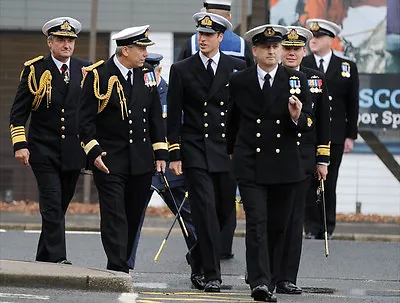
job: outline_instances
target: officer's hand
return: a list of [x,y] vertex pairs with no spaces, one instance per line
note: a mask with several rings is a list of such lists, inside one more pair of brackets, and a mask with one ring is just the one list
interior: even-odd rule
[[95,159],[94,164],[99,170],[107,174],[109,174],[109,169],[107,168],[102,160],[103,155],[104,156],[106,156],[107,153],[106,152],[102,152],[101,155],[100,155]]
[[165,173],[166,165],[166,161],[164,160],[156,160],[156,168],[157,172],[161,173],[159,172],[163,171],[161,172]]
[[301,101],[294,95],[292,95],[289,99],[288,107],[291,118],[295,121],[298,121],[299,118],[301,113],[302,105]]
[[353,150],[354,144],[354,140],[350,138],[346,138],[345,140],[344,147],[344,153],[349,153]]
[[28,169],[30,166],[29,161],[30,153],[28,149],[27,148],[23,148],[16,151],[15,152],[15,158],[20,162],[26,166]]
[[321,177],[325,182],[326,178],[326,177],[328,173],[328,167],[329,166],[325,165],[318,164],[317,167],[317,172],[318,180],[321,180]]
[[177,175],[181,175],[183,173],[182,170],[182,162],[180,161],[171,161],[169,165],[169,167],[174,174]]

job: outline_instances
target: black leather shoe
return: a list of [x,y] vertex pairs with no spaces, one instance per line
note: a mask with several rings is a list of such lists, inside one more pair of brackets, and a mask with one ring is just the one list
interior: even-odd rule
[[192,283],[192,284],[196,289],[200,290],[204,290],[206,285],[205,281],[204,274],[200,273],[192,273],[190,279]]
[[68,260],[64,259],[65,260],[61,260],[56,263],[68,265],[72,265],[72,262]]
[[207,282],[204,288],[204,291],[207,292],[220,292],[221,284],[219,280],[211,280]]
[[277,282],[276,291],[277,293],[284,294],[289,294],[291,295],[296,294],[300,294],[302,293],[302,289],[293,283],[288,281],[282,281],[278,283]]
[[222,253],[220,256],[220,260],[229,260],[234,258],[234,254],[232,253]]
[[277,297],[271,293],[266,285],[258,285],[252,289],[251,296],[252,297],[253,297],[255,301],[272,302],[277,302]]

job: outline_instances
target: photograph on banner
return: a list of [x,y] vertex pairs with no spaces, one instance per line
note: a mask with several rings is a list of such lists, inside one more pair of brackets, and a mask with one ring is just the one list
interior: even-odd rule
[[348,58],[356,63],[360,73],[400,73],[400,0],[271,0],[271,15],[270,19],[272,24],[280,24],[285,26],[292,25],[304,26],[306,20],[313,18],[325,19],[333,22],[341,26],[342,30],[335,39],[333,46],[335,53],[340,56]]

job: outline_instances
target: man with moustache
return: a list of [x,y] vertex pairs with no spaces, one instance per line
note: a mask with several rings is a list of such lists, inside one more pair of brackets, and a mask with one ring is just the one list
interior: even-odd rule
[[330,145],[330,115],[328,95],[324,74],[318,71],[307,68],[301,65],[302,60],[306,53],[306,43],[311,40],[313,36],[309,30],[301,27],[291,26],[287,28],[288,32],[283,36],[282,47],[282,65],[305,73],[307,77],[309,90],[311,94],[312,104],[312,111],[315,118],[314,128],[309,132],[304,133],[300,132],[297,133],[300,144],[300,152],[306,176],[305,180],[301,181],[297,188],[288,226],[286,230],[281,264],[275,264],[278,269],[273,279],[277,282],[276,293],[295,294],[302,294],[302,289],[296,285],[297,275],[299,267],[302,247],[302,241],[304,214],[305,201],[308,190],[315,181],[314,176],[316,172],[318,179],[326,180],[329,161]]
[[253,54],[258,63],[255,67],[233,74],[229,83],[231,101],[227,126],[227,151],[232,158],[234,170],[243,202],[243,206],[246,214],[246,247],[247,281],[251,289],[251,296],[257,301],[277,302],[277,298],[272,292],[275,287],[272,275],[275,271],[274,264],[280,264],[280,255],[294,197],[296,186],[305,178],[299,151],[298,131],[306,131],[311,129],[313,125],[310,96],[307,87],[307,79],[303,73],[285,67],[278,64],[281,53],[282,36],[287,32],[283,26],[266,24],[255,28],[245,33],[245,39],[253,42]]
[[171,66],[169,88],[167,99],[168,107],[167,128],[171,171],[178,175],[185,173],[188,189],[192,216],[199,242],[191,252],[192,266],[191,282],[196,288],[203,289],[207,292],[220,292],[221,285],[219,232],[224,226],[233,209],[235,201],[235,180],[229,175],[230,165],[230,159],[226,153],[225,128],[229,88],[228,83],[230,74],[245,67],[244,61],[226,55],[218,50],[225,31],[231,28],[231,23],[222,16],[209,13],[197,13],[193,17],[197,25],[199,47],[201,51],[190,57]]
[[137,233],[140,232],[140,220],[148,199],[154,167],[158,172],[165,171],[166,161],[168,157],[167,146],[161,112],[161,108],[156,79],[152,66],[144,61],[148,55],[147,47],[155,43],[149,39],[149,25],[127,28],[113,35],[112,39],[116,41],[117,47],[114,55],[106,62],[100,61],[85,69],[87,73],[81,93],[79,113],[79,130],[83,148],[88,158],[88,163],[92,167],[94,180],[99,193],[101,223],[100,227],[103,246],[107,256],[107,269],[129,273],[128,262]]
[[[55,262],[65,264],[72,264],[66,257],[65,228],[65,213],[74,194],[80,171],[84,166],[84,154],[80,147],[77,127],[77,112],[82,74],[81,68],[92,64],[88,61],[72,57],[74,51],[76,38],[81,30],[81,23],[76,19],[69,17],[58,17],[47,22],[42,26],[42,31],[47,38],[50,55],[46,57],[40,56],[26,62],[20,78],[20,82],[10,115],[10,128],[15,158],[28,168],[32,168],[39,190],[39,203],[42,222],[42,228],[37,249],[36,260],[43,262]],[[28,139],[25,134],[25,124],[31,115]]]
[[[307,56],[303,60],[302,65],[313,69],[317,69],[325,74],[330,95],[329,97],[331,112],[331,134],[330,161],[327,178],[325,184],[325,197],[327,226],[328,238],[332,238],[336,222],[336,189],[339,169],[342,159],[343,153],[348,153],[352,151],[354,145],[354,141],[357,137],[357,126],[359,106],[359,82],[357,66],[354,62],[339,57],[334,54],[331,49],[334,39],[340,31],[340,27],[336,23],[321,19],[308,19],[305,24],[311,29],[314,36],[310,41],[309,46],[312,54]],[[306,199],[305,222],[306,239],[323,239],[323,221],[320,205],[315,203],[315,194],[311,193]]]

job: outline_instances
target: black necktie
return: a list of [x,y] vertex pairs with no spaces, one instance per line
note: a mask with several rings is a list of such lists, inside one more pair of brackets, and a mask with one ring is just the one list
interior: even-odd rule
[[270,74],[267,73],[264,77],[264,82],[262,90],[263,90],[264,94],[266,94],[271,87],[270,85],[270,81],[271,77]]
[[319,61],[320,63],[318,68],[320,72],[321,71],[323,73],[324,73],[324,69],[323,65],[324,59],[321,58]]
[[214,73],[211,63],[212,65],[213,60],[211,59],[208,60],[207,68],[207,72],[210,78],[210,83],[212,84],[214,77]]
[[131,87],[133,86],[132,83],[132,72],[130,69],[127,74],[127,81]]
[[61,66],[61,70],[63,78],[65,83],[68,84],[69,82],[69,77],[67,72],[68,68],[69,67],[65,64],[64,64]]

